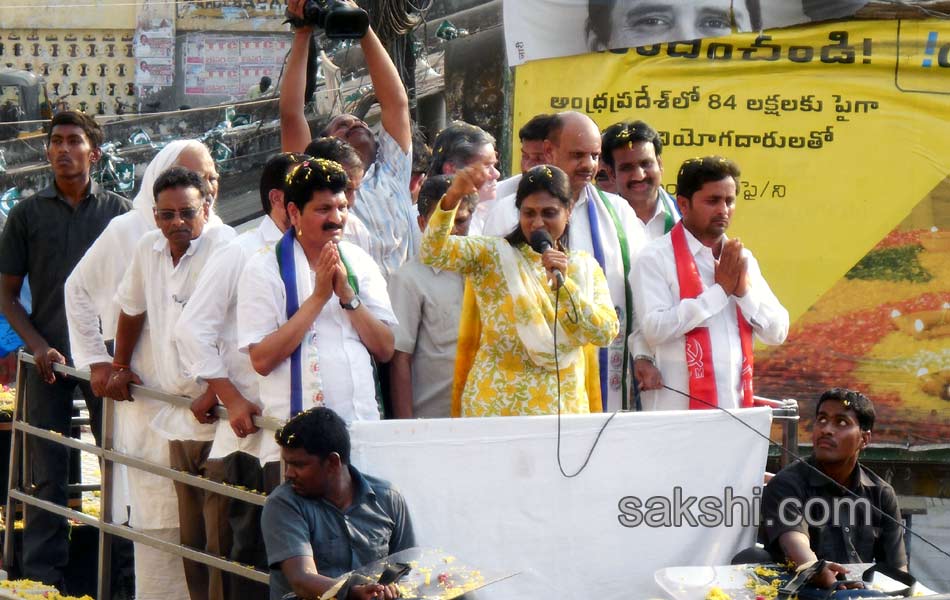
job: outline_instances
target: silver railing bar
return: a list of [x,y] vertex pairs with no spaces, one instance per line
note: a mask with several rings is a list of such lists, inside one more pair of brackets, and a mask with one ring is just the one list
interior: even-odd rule
[[167,553],[203,563],[209,566],[243,576],[262,583],[269,583],[269,574],[227,560],[222,558],[158,539],[124,526],[101,522],[98,518],[57,505],[47,501],[35,498],[18,490],[10,490],[10,494],[18,501],[25,503],[106,531],[110,534],[151,546]]
[[105,450],[95,445],[61,435],[57,433],[30,425],[21,421],[17,421],[17,430],[79,450],[85,451],[113,462],[122,464],[199,488],[261,506],[265,504],[266,496],[202,478],[141,459],[121,454],[112,450]]
[[[131,391],[144,397],[161,401],[185,408],[190,409],[191,399],[166,393],[156,389],[134,384],[130,384]],[[90,375],[88,371],[79,370],[73,367],[57,363],[52,365],[54,371],[85,381],[89,381]],[[255,415],[252,422],[259,428],[274,431],[283,426],[283,421],[274,418]],[[221,406],[216,406],[213,413],[219,418],[228,419],[227,410]],[[21,352],[20,356],[24,362],[35,365],[35,360],[33,356],[25,352]]]

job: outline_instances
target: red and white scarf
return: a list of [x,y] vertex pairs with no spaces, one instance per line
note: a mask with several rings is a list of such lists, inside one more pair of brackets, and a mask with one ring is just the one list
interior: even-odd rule
[[[719,406],[710,335],[708,327],[698,327],[685,334],[685,351],[689,378],[690,410],[703,409]],[[683,224],[679,221],[670,232],[679,287],[680,299],[696,298],[703,292],[704,288],[698,269],[688,244]],[[736,306],[739,334],[743,358],[741,376],[742,396],[740,406],[746,408],[753,406],[753,348],[752,327],[744,317],[739,307]]]

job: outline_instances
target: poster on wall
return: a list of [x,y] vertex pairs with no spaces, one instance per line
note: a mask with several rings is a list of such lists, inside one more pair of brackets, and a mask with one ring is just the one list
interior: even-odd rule
[[146,91],[154,91],[158,88],[174,86],[175,64],[175,42],[174,9],[166,5],[146,1],[141,11],[134,36],[135,80],[136,87],[140,90],[140,95]]
[[260,82],[262,77],[267,76],[276,82],[285,57],[290,48],[291,38],[287,35],[261,36],[239,36],[190,34],[184,46],[185,93],[195,95],[226,95],[238,99],[247,95],[248,91]]
[[664,185],[675,194],[675,176],[683,160],[704,155],[723,155],[736,161],[742,169],[736,212],[729,232],[754,252],[770,286],[789,311],[792,325],[785,345],[755,350],[755,392],[761,396],[799,399],[804,426],[811,423],[818,394],[833,386],[859,389],[875,401],[878,417],[873,441],[920,448],[947,444],[950,439],[950,120],[950,23],[942,20],[837,22],[684,43],[657,44],[620,53],[606,52],[527,64],[516,68],[514,132],[535,114],[571,110],[588,114],[602,128],[624,119],[642,119],[659,131],[663,142]]

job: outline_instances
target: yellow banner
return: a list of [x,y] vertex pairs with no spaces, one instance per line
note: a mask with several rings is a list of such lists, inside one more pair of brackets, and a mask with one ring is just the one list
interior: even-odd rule
[[876,441],[924,444],[950,441],[950,127],[950,23],[938,20],[916,21],[860,21],[812,26],[689,43],[662,44],[615,53],[601,53],[530,63],[516,68],[514,131],[535,114],[573,109],[589,114],[602,128],[623,119],[643,119],[663,134],[666,188],[673,191],[677,169],[686,158],[717,153],[734,159],[743,170],[740,199],[730,233],[754,251],[771,286],[792,315],[793,328],[785,347],[757,351],[756,393],[812,401],[817,393],[834,385],[855,387],[869,393],[882,414]]

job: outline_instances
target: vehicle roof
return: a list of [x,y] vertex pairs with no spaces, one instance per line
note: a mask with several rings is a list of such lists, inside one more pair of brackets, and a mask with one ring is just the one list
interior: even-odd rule
[[39,82],[40,78],[28,71],[6,68],[0,68],[0,84],[7,85],[33,86]]

